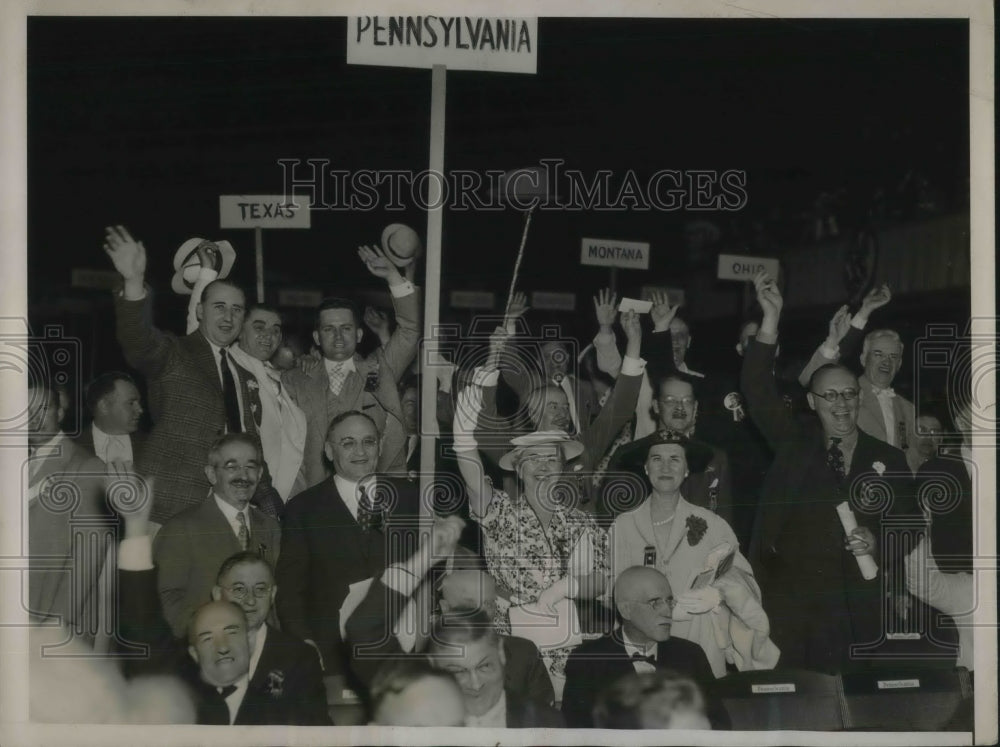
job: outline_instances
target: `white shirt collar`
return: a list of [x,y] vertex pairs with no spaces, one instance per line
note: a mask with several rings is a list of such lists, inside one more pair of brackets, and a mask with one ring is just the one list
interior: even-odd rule
[[506,696],[505,691],[501,691],[500,696],[496,704],[492,707],[484,714],[478,717],[470,715],[466,717],[466,726],[470,727],[491,728],[507,728],[506,709]]
[[350,481],[334,473],[334,482],[340,496],[344,504],[355,520],[357,519],[359,499],[358,498],[358,483],[354,481]]
[[642,644],[631,641],[623,627],[620,631],[622,641],[624,645],[626,653],[629,658],[635,653],[645,656],[650,656],[656,659],[658,644],[654,640],[648,644]]
[[125,461],[131,461],[132,455],[130,434],[112,435],[105,433],[95,422],[92,422],[92,433],[95,455],[105,462],[109,461],[108,449],[112,439],[118,440],[123,446],[125,454],[121,455]]
[[266,641],[268,626],[264,622],[257,631],[255,637],[254,648],[250,655],[248,674],[248,678],[252,679],[262,654],[263,648]]

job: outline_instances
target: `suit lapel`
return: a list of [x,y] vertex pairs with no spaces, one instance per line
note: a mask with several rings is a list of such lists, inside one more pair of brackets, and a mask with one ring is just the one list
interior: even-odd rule
[[189,341],[190,352],[197,365],[197,369],[204,375],[214,389],[221,397],[222,393],[221,377],[219,361],[215,357],[212,347],[199,329],[184,338]]
[[684,536],[686,531],[686,519],[691,513],[691,505],[681,497],[678,501],[667,544],[664,550],[663,562],[666,563],[676,550]]
[[234,554],[241,551],[238,540],[229,522],[216,503],[215,495],[210,493],[203,503],[203,512],[205,520],[212,527],[211,533],[226,537],[225,541],[231,545],[232,551],[228,554]]
[[[251,507],[249,511],[251,536],[248,549],[254,552],[258,552],[273,564],[275,559],[274,556],[274,548],[266,544],[269,539],[266,525],[262,516],[256,510]],[[270,641],[271,637],[270,632],[264,646]]]

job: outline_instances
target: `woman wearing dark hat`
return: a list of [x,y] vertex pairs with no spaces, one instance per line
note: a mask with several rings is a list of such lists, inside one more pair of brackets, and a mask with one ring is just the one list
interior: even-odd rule
[[739,551],[738,540],[729,525],[715,513],[686,501],[679,488],[691,469],[702,470],[711,458],[711,447],[672,432],[660,432],[630,445],[630,455],[643,458],[645,472],[653,488],[643,504],[618,516],[609,534],[616,576],[629,567],[639,565],[653,566],[668,577],[676,601],[670,634],[701,644],[717,678],[725,675],[727,662],[740,670],[774,668],[780,653],[769,637],[769,621],[761,605],[761,595],[749,563]]
[[[481,406],[482,386],[476,381],[461,392],[456,408],[454,448],[470,500],[470,516],[482,526],[484,542],[483,549],[489,571],[499,585],[495,623],[499,633],[510,633],[510,608],[528,605],[550,612],[564,599],[593,599],[603,594],[608,576],[607,536],[591,515],[575,507],[578,499],[572,486],[561,479],[566,462],[580,455],[584,446],[561,431],[537,432],[511,439],[513,449],[500,459],[500,466],[517,474],[519,490],[515,496],[494,488],[486,477],[472,432]],[[561,697],[565,665],[570,648],[542,648],[542,656],[552,678],[557,700]]]

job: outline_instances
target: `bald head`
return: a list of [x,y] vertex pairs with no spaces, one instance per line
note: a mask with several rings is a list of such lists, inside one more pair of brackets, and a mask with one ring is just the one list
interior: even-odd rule
[[620,574],[615,585],[614,592],[615,603],[623,622],[623,627],[630,640],[640,643],[667,640],[670,636],[674,599],[669,581],[663,574],[653,568],[642,566],[634,566],[627,569]]

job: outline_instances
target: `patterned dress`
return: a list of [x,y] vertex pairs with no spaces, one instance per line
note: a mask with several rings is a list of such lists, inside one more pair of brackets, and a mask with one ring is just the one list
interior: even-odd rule
[[[489,571],[496,581],[512,593],[510,601],[498,596],[495,623],[498,633],[508,634],[510,630],[508,607],[533,602],[547,588],[566,575],[570,559],[575,550],[583,556],[593,558],[593,571],[606,576],[609,570],[607,535],[591,515],[574,508],[556,509],[547,532],[523,495],[513,500],[505,491],[495,490],[485,514],[479,521],[484,535],[484,551]],[[544,649],[542,657],[551,673],[558,677],[563,676],[570,649]],[[579,546],[581,541],[590,544]]]

